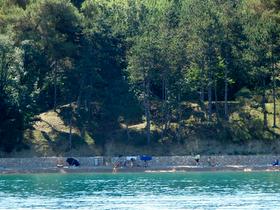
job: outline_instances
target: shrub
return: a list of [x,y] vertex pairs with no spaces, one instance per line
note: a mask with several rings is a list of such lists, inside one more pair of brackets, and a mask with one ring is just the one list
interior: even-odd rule
[[252,98],[252,93],[248,88],[244,87],[238,91],[235,95],[235,96],[237,99],[242,101],[247,99],[247,100]]

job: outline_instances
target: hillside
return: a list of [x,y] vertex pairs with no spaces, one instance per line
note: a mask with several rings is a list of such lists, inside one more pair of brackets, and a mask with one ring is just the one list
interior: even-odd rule
[[[185,123],[183,130],[184,136],[181,142],[174,141],[172,136],[178,127],[177,123],[171,123],[169,133],[171,138],[160,138],[160,132],[161,128],[152,123],[152,130],[154,141],[150,146],[146,146],[145,122],[126,126],[125,124],[121,123],[119,128],[111,132],[107,137],[105,145],[98,145],[93,138],[94,134],[87,131],[83,131],[73,124],[72,133],[73,137],[72,142],[72,149],[69,151],[69,145],[70,127],[61,114],[66,111],[69,105],[62,106],[55,111],[50,111],[40,114],[37,118],[39,120],[34,123],[33,128],[25,131],[24,142],[28,145],[29,149],[11,154],[13,156],[64,156],[74,155],[78,156],[111,155],[127,154],[125,155],[142,154],[165,155],[186,155],[199,153],[202,154],[257,154],[280,153],[280,145],[278,140],[280,132],[279,128],[272,128],[272,120],[273,116],[271,110],[272,104],[267,103],[269,127],[267,130],[263,129],[261,121],[262,116],[259,110],[245,105],[241,109],[247,113],[246,119],[241,117],[236,111],[231,112],[231,125],[223,125],[219,124],[213,125],[205,123],[195,114],[199,109],[197,104],[193,103],[189,105],[192,109],[189,119],[184,121]],[[184,112],[191,112],[188,108]],[[279,117],[276,123],[280,123]],[[257,137],[263,136],[258,139],[253,139]],[[236,104],[231,106],[235,108]]]
[[[280,61],[280,8],[276,0],[242,0],[238,1],[224,0],[159,0],[155,1],[143,0],[43,0],[0,0],[0,151],[5,155],[37,155],[41,156],[82,154],[87,155],[110,155],[144,153],[154,154],[229,153],[227,154],[271,153],[278,152],[279,129]],[[275,110],[272,102],[278,103]],[[273,115],[277,117],[273,124]]]

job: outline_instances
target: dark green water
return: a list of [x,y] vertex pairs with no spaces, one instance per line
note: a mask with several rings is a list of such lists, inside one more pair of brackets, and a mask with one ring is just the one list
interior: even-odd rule
[[0,175],[0,208],[3,209],[139,209],[143,210],[150,209],[230,209],[280,209],[280,173],[275,172],[267,173],[250,173],[228,172],[204,173],[184,173],[118,174],[49,174],[15,175]]

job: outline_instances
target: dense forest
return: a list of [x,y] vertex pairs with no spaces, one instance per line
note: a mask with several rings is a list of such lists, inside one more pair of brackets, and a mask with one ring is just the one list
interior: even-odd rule
[[161,147],[163,153],[168,153],[168,148],[172,146],[179,148],[183,145],[191,145],[194,138],[200,141],[207,139],[226,145],[232,142],[239,145],[260,140],[273,145],[280,137],[280,104],[278,99],[280,92],[279,85],[280,81],[280,2],[275,0],[39,0],[0,0],[0,147],[7,152],[31,148],[31,142],[38,137],[38,123],[44,121],[43,116],[54,114],[62,120],[65,126],[64,131],[57,131],[51,124],[53,120],[46,122],[52,129],[49,133],[41,130],[39,135],[59,151],[69,151],[83,145],[105,148],[108,143],[116,142],[120,145],[129,145],[154,149]]

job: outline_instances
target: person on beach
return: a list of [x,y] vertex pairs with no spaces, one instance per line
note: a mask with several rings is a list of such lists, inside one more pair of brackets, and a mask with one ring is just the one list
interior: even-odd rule
[[277,158],[272,164],[272,166],[279,166],[279,160]]
[[116,173],[117,172],[117,168],[119,168],[123,166],[125,166],[125,162],[124,164],[122,160],[122,155],[119,155],[117,160],[115,160],[117,161],[113,163],[113,173]]
[[208,165],[209,167],[213,167],[213,165],[212,160],[210,155],[207,160]]
[[64,166],[64,162],[62,158],[58,158],[57,161],[56,167],[57,166],[59,168],[65,167]]
[[144,166],[145,168],[148,167],[148,161],[151,161],[152,160],[152,156],[146,155],[141,155],[140,158],[140,160],[144,162],[143,168]]
[[201,155],[197,154],[194,159],[195,159],[196,163],[196,165],[199,165],[200,161],[200,156]]
[[120,162],[118,160],[115,164],[114,162],[113,169],[113,173],[116,173],[117,172],[117,168],[120,167]]
[[70,157],[71,158],[67,158],[66,161],[69,165],[69,166],[73,166],[77,167],[80,166],[80,162],[74,158]]
[[135,158],[131,158],[130,162],[131,160],[131,167],[135,167],[136,165],[136,159]]
[[113,166],[113,171],[111,172],[116,173],[117,171],[117,167],[115,166]]

